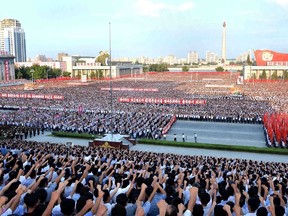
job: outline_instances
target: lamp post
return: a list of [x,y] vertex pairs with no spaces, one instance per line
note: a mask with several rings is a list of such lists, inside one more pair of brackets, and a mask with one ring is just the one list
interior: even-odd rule
[[32,75],[32,83],[34,83],[34,71],[35,73],[34,69],[31,69],[30,72]]
[[46,80],[47,78],[47,82],[49,78],[48,71],[50,71],[50,69],[49,67],[46,71],[47,75],[47,76]]
[[131,74],[131,78],[134,74],[134,83],[136,83],[136,73],[133,67],[130,68]]

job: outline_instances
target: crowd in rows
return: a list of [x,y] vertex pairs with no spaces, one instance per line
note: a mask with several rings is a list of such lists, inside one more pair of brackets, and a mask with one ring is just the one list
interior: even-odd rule
[[33,136],[39,135],[44,133],[45,128],[40,126],[40,124],[38,127],[34,126],[26,126],[19,124],[2,124],[1,122],[0,127],[0,139],[10,139],[23,140]]
[[[204,87],[211,82],[221,82],[221,84],[232,83],[235,85],[234,80],[234,74],[231,81],[229,76],[225,75],[221,75],[221,81],[205,81],[205,75],[199,74],[199,82],[189,82],[183,75],[179,76],[167,74],[163,75],[156,74],[148,76],[147,80],[139,80],[136,82],[122,80],[114,81],[113,88],[153,88],[159,90],[155,92],[143,91],[113,91],[112,100],[113,110],[117,112],[141,112],[162,113],[174,115],[191,115],[200,116],[205,119],[212,118],[253,119],[261,119],[266,112],[285,111],[287,93],[282,85],[275,86],[271,83],[266,84],[258,83],[254,85],[249,83],[239,87],[244,89],[242,96],[236,96],[231,93],[229,88],[220,88]],[[2,108],[6,107],[26,108],[41,107],[52,109],[67,110],[78,110],[80,106],[84,111],[92,111],[111,110],[111,103],[110,92],[100,88],[109,88],[109,81],[100,81],[84,86],[74,86],[68,85],[68,81],[64,81],[60,83],[41,83],[44,88],[34,90],[32,94],[45,94],[60,95],[64,96],[64,100],[23,99],[17,98],[2,98],[0,105]],[[118,97],[131,98],[154,98],[185,99],[189,100],[196,99],[201,99],[206,100],[206,105],[184,105],[174,104],[166,105],[160,104],[124,103],[118,102]],[[0,89],[4,93],[23,93],[23,87],[9,87]]]
[[0,112],[0,125],[7,126],[8,125],[19,128],[12,133],[6,132],[10,136],[14,137],[18,130],[25,134],[25,138],[27,138],[28,132],[42,131],[61,131],[77,133],[86,133],[90,134],[103,135],[111,132],[115,133],[128,135],[132,138],[151,138],[156,139],[161,138],[163,129],[169,122],[173,116],[156,113],[139,113],[141,112],[134,113],[116,112],[112,113],[107,111],[93,112],[64,111],[40,109],[36,108],[32,110],[27,109],[26,111],[21,110],[6,112]]
[[283,216],[288,214],[287,202],[288,194],[288,163],[262,162],[240,159],[219,158],[203,156],[194,156],[111,149],[97,149],[89,147],[74,146],[68,147],[61,144],[42,143],[14,140],[1,140],[0,169],[0,209],[1,215],[85,215],[138,216],[143,215],[154,216],[158,215],[187,216],[191,215],[196,216],[229,216],[233,215],[258,216]]

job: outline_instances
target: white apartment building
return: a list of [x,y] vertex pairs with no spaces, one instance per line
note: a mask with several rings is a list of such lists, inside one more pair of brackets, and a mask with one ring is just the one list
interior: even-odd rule
[[213,52],[209,51],[208,52],[207,50],[205,59],[207,63],[217,63],[219,62],[219,58],[217,54]]
[[188,53],[187,60],[188,65],[189,64],[198,63],[199,61],[199,57],[197,52],[195,51],[191,51]]
[[21,28],[21,24],[18,20],[12,19],[5,19],[1,21],[0,22],[0,50],[8,53],[14,56],[15,56],[15,61],[18,62],[25,62],[26,60],[26,46],[25,33],[23,29]]
[[238,56],[237,55],[236,62],[246,62],[247,60],[248,55],[250,55],[250,59],[252,62],[252,55],[253,55],[251,50],[247,50],[249,51],[244,52]]
[[62,61],[64,62],[54,61],[50,61],[48,62],[15,62],[15,66],[19,68],[20,67],[30,67],[36,64],[40,66],[45,66],[49,67],[53,69],[59,69],[63,71],[67,71],[67,67],[66,62]]

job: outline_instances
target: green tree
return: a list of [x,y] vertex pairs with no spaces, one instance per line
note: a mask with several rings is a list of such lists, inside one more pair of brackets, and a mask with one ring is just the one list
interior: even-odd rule
[[283,73],[283,78],[286,80],[288,80],[288,70],[284,70]]
[[91,71],[90,74],[90,78],[92,79],[96,78],[96,73],[93,71]]
[[63,72],[62,71],[61,69],[53,69],[51,72],[51,77],[49,72],[49,77],[56,78],[61,76]]
[[98,78],[96,79],[100,79],[104,77],[104,75],[103,70],[99,69],[97,71],[96,69],[96,74],[94,75]]
[[106,64],[106,59],[110,60],[109,59],[110,55],[106,52],[101,51],[100,50],[99,55],[96,59],[96,62],[100,62],[101,64],[101,66],[105,66],[110,65],[108,64],[110,63]]
[[71,73],[66,71],[65,70],[62,74],[63,77],[71,77]]
[[214,69],[218,72],[223,72],[224,70],[225,69],[221,66],[219,66]]
[[264,70],[263,69],[261,76],[260,74],[260,79],[267,79],[266,71]]
[[22,66],[18,68],[17,66],[15,69],[15,78],[18,79],[30,79],[30,69],[31,68]]
[[23,73],[22,75],[21,71],[18,71],[16,77],[15,75],[16,79],[22,79],[23,77]]
[[248,54],[247,57],[247,62],[246,60],[247,65],[252,65],[252,60],[251,62],[250,54]]
[[185,65],[182,67],[182,71],[184,72],[188,72],[189,71],[189,67]]
[[79,80],[81,77],[81,72],[79,70],[76,75],[76,76]]
[[271,77],[271,79],[276,80],[278,79],[277,72],[278,71],[274,71]]
[[143,66],[143,72],[149,72],[149,66],[145,66],[147,65]]
[[168,64],[164,63],[160,63],[162,64],[151,64],[149,67],[149,71],[153,71],[160,72],[169,71],[168,68]]

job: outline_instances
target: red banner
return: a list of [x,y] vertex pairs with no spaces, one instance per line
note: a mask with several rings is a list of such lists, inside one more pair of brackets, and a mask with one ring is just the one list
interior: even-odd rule
[[9,61],[5,61],[4,65],[5,63],[5,78],[3,78],[7,81],[9,81]]
[[172,126],[173,124],[176,120],[176,116],[173,116],[170,120],[168,124],[163,128],[162,133],[163,134],[169,133],[168,132]]
[[[112,88],[113,91],[129,91],[144,92],[156,92],[160,91],[156,88],[127,88],[123,87],[125,88]],[[109,88],[101,88],[101,90],[109,91],[111,89]]]
[[270,66],[286,66],[288,62],[288,54],[286,53],[279,53],[269,50],[255,50],[254,53],[257,65],[258,66],[265,66],[269,65]]
[[54,95],[42,94],[38,95],[34,94],[20,94],[4,93],[0,93],[0,98],[23,98],[34,99],[38,99],[55,100],[63,100],[64,98],[64,96],[58,95]]
[[206,105],[206,100],[202,100],[196,99],[192,100],[180,99],[173,99],[155,98],[128,98],[120,97],[119,99],[118,97],[118,102],[125,103],[145,103],[162,104],[173,104],[190,105]]

